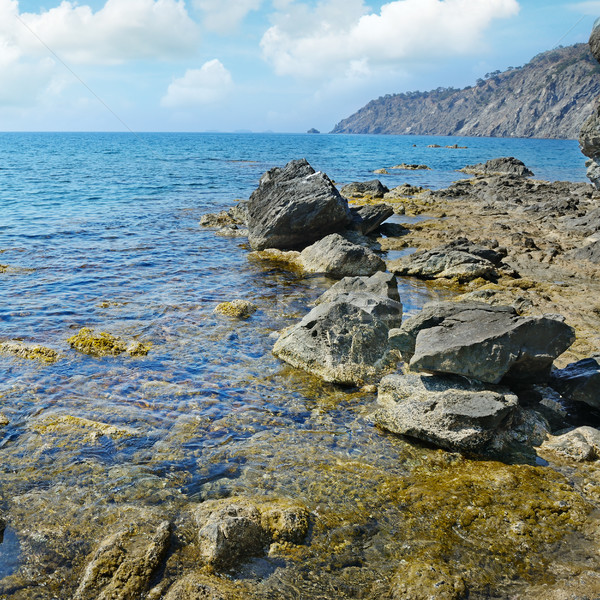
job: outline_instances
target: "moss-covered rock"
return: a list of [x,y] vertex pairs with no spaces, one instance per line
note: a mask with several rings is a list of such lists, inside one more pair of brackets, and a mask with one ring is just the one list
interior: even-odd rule
[[148,354],[149,350],[149,345],[136,341],[127,342],[109,333],[103,332],[95,333],[91,328],[82,328],[79,332],[67,340],[72,348],[89,355],[98,357],[107,356],[117,356],[125,352],[133,356],[144,356]]
[[231,317],[243,319],[249,318],[258,308],[255,304],[249,301],[240,299],[237,299],[232,301],[219,303],[215,309],[216,313]]
[[60,357],[60,355],[56,350],[36,344],[27,343],[15,340],[3,342],[0,343],[0,352],[14,355],[29,360],[38,360],[43,362],[50,363],[57,361]]

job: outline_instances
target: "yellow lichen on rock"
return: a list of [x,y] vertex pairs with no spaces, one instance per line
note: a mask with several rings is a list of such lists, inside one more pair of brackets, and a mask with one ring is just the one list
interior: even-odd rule
[[224,302],[217,305],[215,309],[216,313],[235,318],[249,318],[257,309],[257,305],[245,300],[237,299],[230,302]]

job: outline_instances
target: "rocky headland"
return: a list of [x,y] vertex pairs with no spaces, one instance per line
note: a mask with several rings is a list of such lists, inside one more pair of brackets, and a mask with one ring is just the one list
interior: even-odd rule
[[595,99],[600,93],[599,66],[594,59],[587,44],[578,44],[570,47],[559,48],[540,54],[522,67],[489,73],[474,85],[463,89],[440,88],[426,92],[413,92],[387,95],[372,101],[352,115],[341,121],[333,128],[332,133],[394,134],[503,137],[524,137],[576,139],[584,121],[594,110]]

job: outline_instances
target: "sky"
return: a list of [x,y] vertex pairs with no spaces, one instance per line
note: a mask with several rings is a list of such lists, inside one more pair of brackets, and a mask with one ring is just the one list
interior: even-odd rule
[[537,54],[555,47],[587,41],[595,19],[600,16],[600,1],[538,0],[237,0],[0,0],[0,131],[243,131],[304,132],[313,127],[325,133],[369,101],[382,95],[441,87],[465,87],[492,71],[521,66]]

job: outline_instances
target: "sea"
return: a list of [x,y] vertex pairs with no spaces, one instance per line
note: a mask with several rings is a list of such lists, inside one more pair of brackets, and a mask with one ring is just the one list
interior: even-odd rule
[[[9,423],[0,428],[0,515],[8,515],[4,536],[0,540],[0,596],[22,588],[39,598],[74,585],[84,550],[109,533],[121,508],[144,505],[174,518],[189,504],[231,496],[283,497],[301,501],[329,524],[311,534],[321,553],[305,557],[288,582],[280,559],[256,561],[230,577],[266,583],[278,572],[281,598],[359,597],[349,591],[389,576],[390,556],[411,537],[380,525],[392,518],[377,482],[383,477],[405,478],[436,450],[411,445],[379,431],[368,419],[377,399],[360,391],[326,384],[277,360],[271,352],[276,332],[300,319],[332,281],[322,276],[301,277],[279,265],[250,258],[246,240],[220,237],[198,225],[202,214],[224,210],[253,193],[263,172],[301,157],[339,184],[378,178],[390,188],[405,183],[438,189],[464,177],[457,169],[501,156],[516,156],[534,171],[536,179],[585,181],[585,159],[574,140],[562,140],[350,135],[159,133],[0,133],[0,341],[17,340],[56,349],[60,359],[51,364],[0,353],[0,413]],[[72,349],[66,340],[84,327],[150,346],[147,356],[92,357]],[[376,521],[368,552],[339,566],[324,541],[341,527],[339,515],[356,515],[363,528]],[[398,284],[406,315],[416,312],[426,302],[448,293],[411,279]],[[252,301],[259,309],[247,320],[234,320],[214,313],[217,303],[241,298]],[[426,164],[431,170],[390,170],[388,175],[374,175],[374,171],[403,163]],[[23,569],[32,556],[32,529],[38,530],[36,564],[47,563],[47,569]],[[494,574],[495,562],[480,565]],[[349,528],[348,539],[362,535]]]

